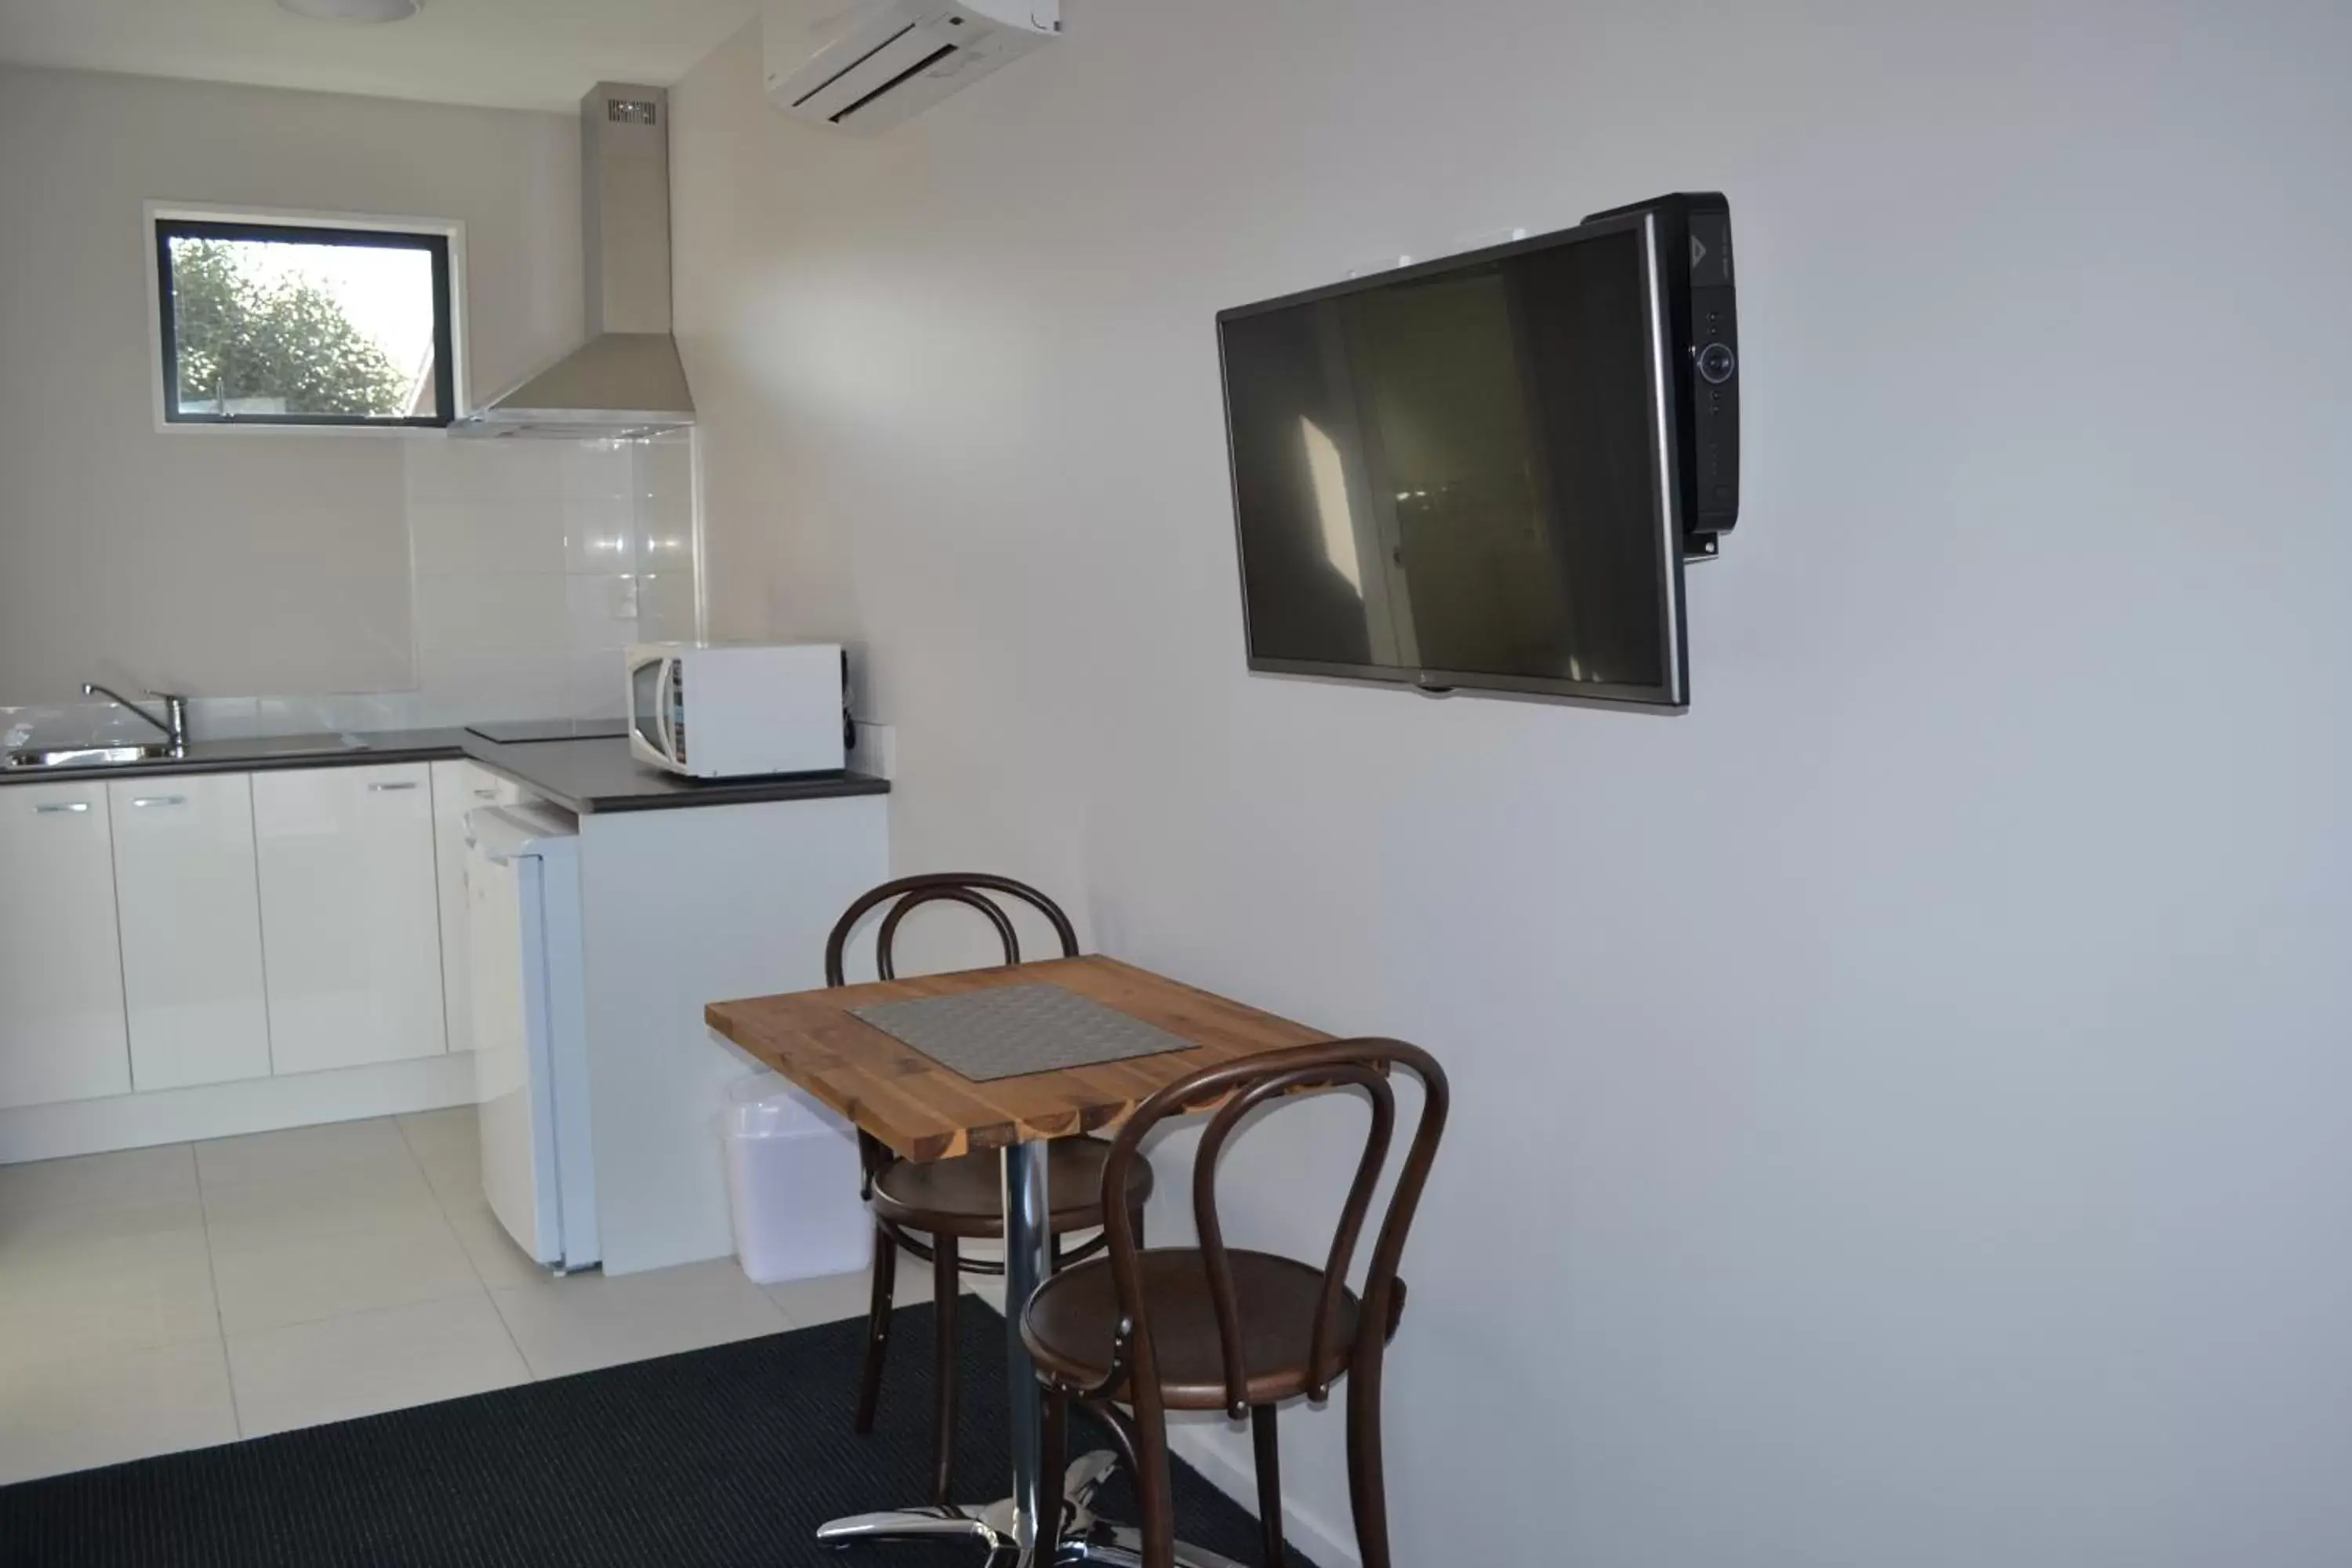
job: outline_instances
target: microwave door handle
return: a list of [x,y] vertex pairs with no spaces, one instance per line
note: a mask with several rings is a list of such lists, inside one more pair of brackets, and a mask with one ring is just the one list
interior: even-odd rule
[[676,661],[667,658],[660,661],[655,693],[656,727],[660,740],[660,747],[665,756],[676,763],[678,759],[671,721],[671,691]]
[[641,707],[638,698],[638,679],[646,665],[632,658],[625,666],[626,676],[626,693],[625,702],[627,727],[633,742],[641,742],[650,744],[642,727],[640,713]]

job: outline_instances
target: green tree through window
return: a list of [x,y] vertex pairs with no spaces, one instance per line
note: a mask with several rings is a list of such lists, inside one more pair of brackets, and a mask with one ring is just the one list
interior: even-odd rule
[[266,278],[240,266],[234,245],[221,240],[176,238],[170,245],[180,404],[231,411],[240,400],[279,400],[283,408],[313,414],[398,418],[409,412],[410,376],[354,325],[339,301],[303,278]]

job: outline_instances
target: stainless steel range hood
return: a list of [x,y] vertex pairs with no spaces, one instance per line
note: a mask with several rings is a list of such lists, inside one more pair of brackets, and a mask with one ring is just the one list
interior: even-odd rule
[[458,419],[450,429],[457,436],[572,439],[646,436],[692,425],[693,402],[671,331],[671,288],[667,92],[656,88],[600,82],[583,101],[583,207],[586,342],[572,353]]

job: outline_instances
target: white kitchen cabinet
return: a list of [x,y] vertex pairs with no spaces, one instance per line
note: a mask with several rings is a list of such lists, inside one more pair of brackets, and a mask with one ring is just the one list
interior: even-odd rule
[[438,1055],[446,1049],[431,778],[427,763],[257,773],[252,784],[273,1070],[279,1075]]
[[107,792],[103,783],[11,784],[0,792],[0,1108],[125,1094],[131,1089]]
[[481,806],[519,803],[525,791],[510,779],[470,761],[456,760],[431,763],[446,1048],[455,1053],[472,1049],[471,958],[467,929],[466,882],[466,813]]
[[132,1089],[144,1091],[268,1077],[272,1069],[264,975],[251,780],[247,774],[221,774],[108,781]]

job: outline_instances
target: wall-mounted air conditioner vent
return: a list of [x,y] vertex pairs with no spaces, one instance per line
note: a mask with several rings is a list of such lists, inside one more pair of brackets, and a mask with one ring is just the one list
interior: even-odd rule
[[1055,37],[1060,30],[1058,0],[771,0],[763,19],[766,90],[772,103],[797,117],[868,134],[896,125]]

